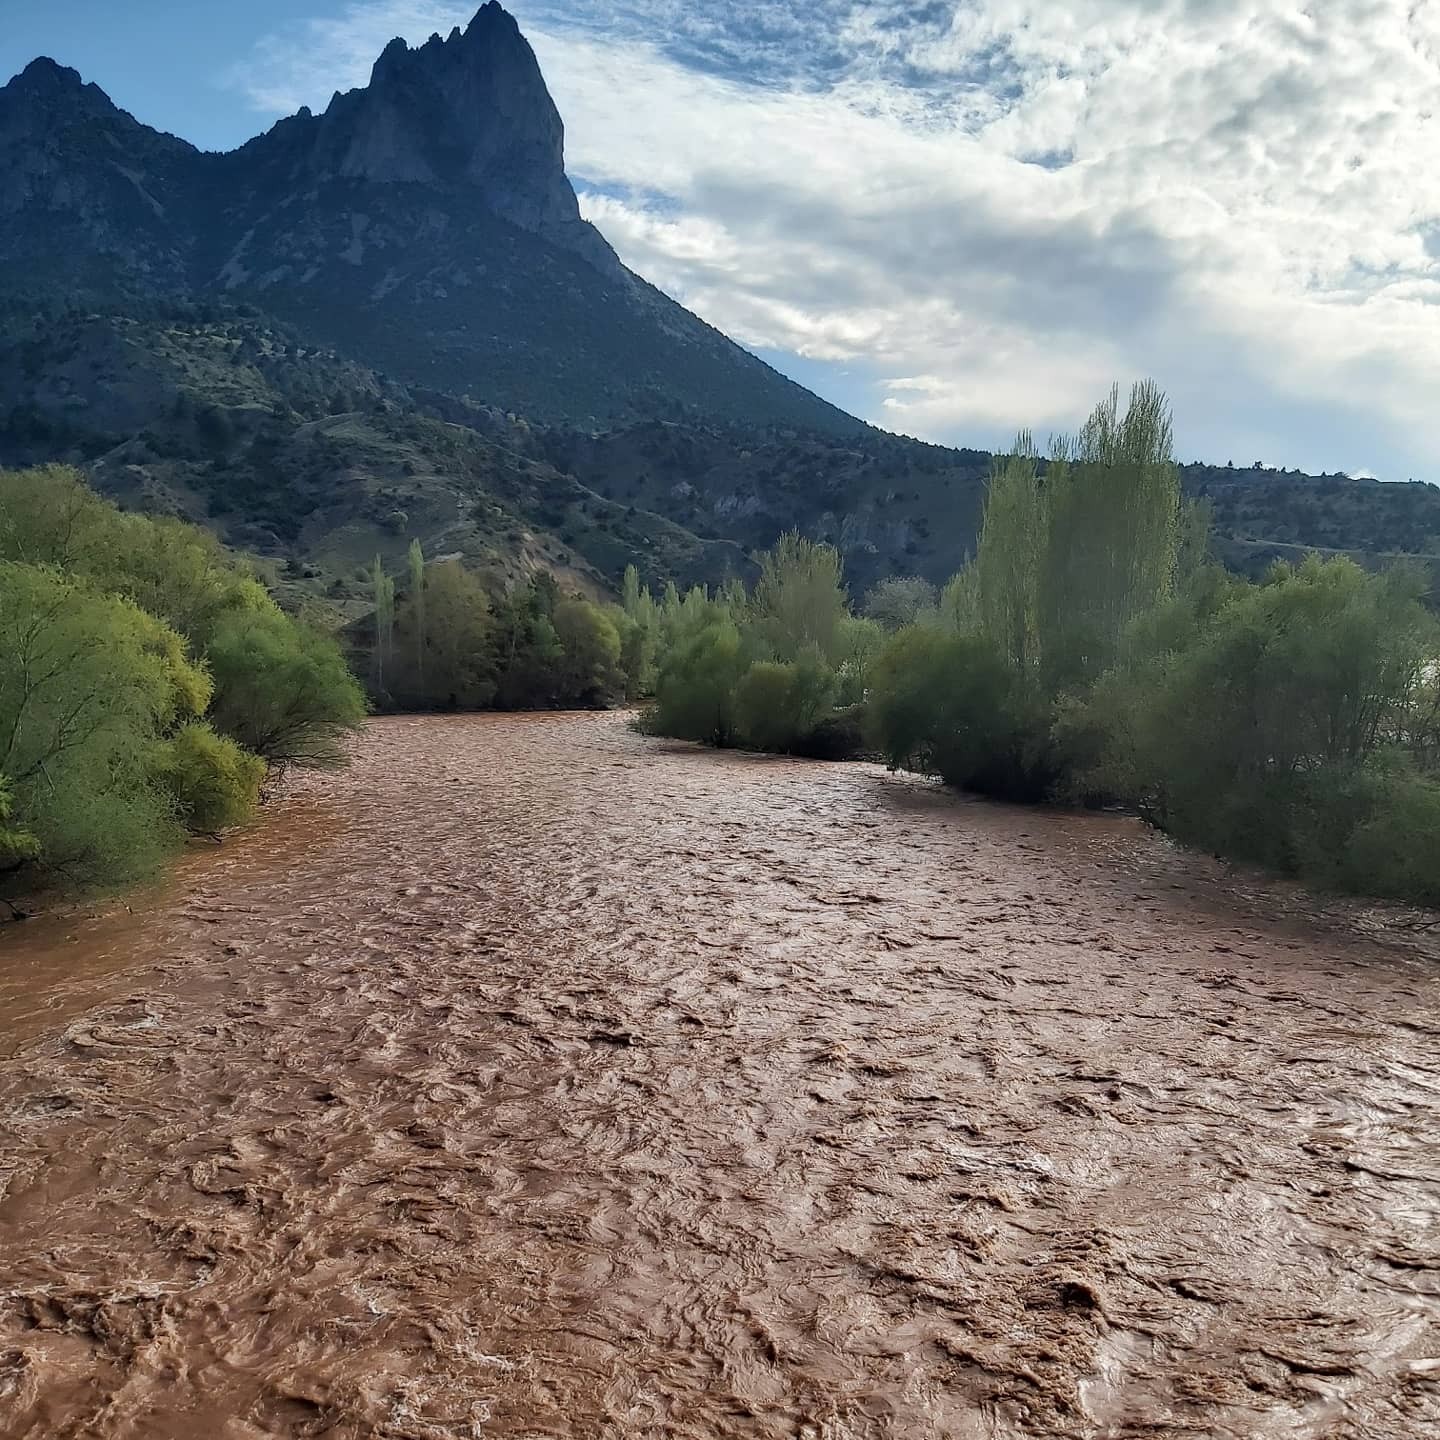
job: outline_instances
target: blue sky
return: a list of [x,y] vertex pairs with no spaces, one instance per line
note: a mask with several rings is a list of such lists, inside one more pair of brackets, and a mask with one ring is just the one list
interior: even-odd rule
[[[584,207],[633,268],[812,388],[885,427],[957,444],[998,445],[1021,427],[1071,429],[1112,382],[1152,375],[1172,394],[1181,456],[1440,480],[1440,162],[1440,7],[1400,0],[850,0],[513,0],[567,123],[569,165]],[[0,0],[0,77],[43,52],[77,68],[138,117],[209,148],[230,148],[304,102],[320,109],[335,89],[363,83],[375,54],[396,33],[416,42],[467,18],[473,6],[441,0],[129,0]]]

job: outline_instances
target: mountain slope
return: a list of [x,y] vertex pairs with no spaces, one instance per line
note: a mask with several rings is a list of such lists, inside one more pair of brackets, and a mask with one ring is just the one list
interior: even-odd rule
[[231,154],[211,155],[142,126],[74,72],[40,59],[0,92],[0,294],[97,299],[222,295],[252,302],[403,381],[418,382],[552,422],[593,426],[663,415],[794,425],[849,436],[863,425],[784,377],[626,270],[598,232],[583,219],[563,166],[563,128],[532,51],[511,16],[491,0],[465,29],[412,50],[398,39],[378,58],[369,86],[335,97],[322,116],[303,110]]

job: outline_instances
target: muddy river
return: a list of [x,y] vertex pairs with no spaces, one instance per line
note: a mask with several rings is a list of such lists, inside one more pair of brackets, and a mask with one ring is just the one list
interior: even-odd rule
[[1307,1437],[1440,1436],[1440,959],[1414,918],[1356,907],[1311,912],[1296,891],[1234,876],[1115,817],[1056,815],[971,802],[884,770],[710,753],[638,738],[615,716],[388,719],[372,726],[349,772],[296,785],[252,832],[189,855],[173,884],[119,912],[0,928],[0,1435],[7,1437],[407,1437]]

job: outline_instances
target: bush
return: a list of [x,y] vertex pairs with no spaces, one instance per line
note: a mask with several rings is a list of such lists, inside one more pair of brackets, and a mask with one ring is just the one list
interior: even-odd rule
[[556,674],[557,698],[563,704],[602,705],[624,690],[624,678],[620,668],[621,640],[617,626],[601,607],[574,597],[558,601],[554,609],[553,624],[562,651]]
[[941,777],[947,783],[1003,797],[1019,799],[1043,799],[1056,779],[1048,729],[1048,710],[1027,698],[1021,683],[993,641],[924,625],[905,628],[893,637],[872,668],[867,713],[868,737],[893,768],[909,768]]
[[183,840],[170,797],[153,773],[156,742],[202,713],[211,693],[208,677],[186,659],[179,635],[126,600],[101,594],[46,569],[0,561],[0,729],[0,771],[10,778],[5,831],[24,837],[16,860],[40,858],[46,873],[79,888],[105,888],[148,877]]
[[741,653],[741,638],[738,628],[728,619],[715,619],[679,645],[665,660],[657,681],[655,702],[643,721],[648,731],[716,745],[730,745],[735,735],[735,689],[745,668]]
[[230,740],[216,734],[208,725],[193,722],[162,746],[156,775],[174,799],[178,820],[193,833],[212,834],[248,821],[256,811],[266,770],[265,762]]
[[1076,772],[1074,782],[1134,804],[1155,823],[1218,854],[1246,859],[1332,886],[1420,900],[1437,894],[1423,867],[1440,846],[1440,813],[1435,806],[1435,782],[1417,769],[1416,757],[1428,753],[1428,680],[1440,637],[1420,601],[1418,582],[1402,573],[1373,577],[1346,559],[1311,559],[1297,568],[1277,567],[1264,585],[1227,588],[1214,608],[1187,625],[1172,626],[1169,646],[1111,672],[1063,710],[1056,732]]
[[273,609],[227,615],[217,627],[207,653],[216,684],[216,698],[210,719],[215,730],[232,739],[270,765],[332,768],[344,764],[343,736],[358,729],[366,714],[364,695],[332,638],[299,624]]
[[39,858],[40,850],[38,841],[32,833],[11,822],[14,808],[14,797],[13,786],[7,777],[0,773],[0,875],[4,875],[26,863]]
[[735,733],[740,743],[759,749],[780,752],[797,752],[803,749],[833,710],[837,678],[816,654],[794,662],[759,661],[749,667],[737,684],[734,703]]
[[1352,891],[1440,907],[1440,782],[1403,773],[1390,775],[1378,789],[1368,815],[1355,826],[1346,843],[1335,881]]

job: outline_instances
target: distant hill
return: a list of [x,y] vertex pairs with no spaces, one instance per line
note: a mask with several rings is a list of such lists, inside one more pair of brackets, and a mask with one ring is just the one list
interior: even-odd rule
[[[413,49],[397,40],[377,60],[369,86],[335,97],[322,115],[303,110],[230,154],[209,154],[141,125],[73,71],[41,58],[0,90],[0,464],[72,459],[126,504],[187,515],[272,561],[290,582],[350,610],[366,603],[358,568],[377,550],[397,564],[412,536],[432,555],[459,554],[504,582],[543,567],[592,592],[612,587],[631,560],[650,578],[712,582],[750,569],[750,555],[791,526],[841,547],[854,589],[896,572],[944,580],[973,550],[990,456],[886,435],[792,383],[627,270],[580,212],[563,166],[563,128],[532,52],[512,18],[491,0],[467,27]],[[1440,553],[1440,489],[1191,465],[1186,488],[1211,500],[1226,561],[1250,572],[1309,547],[1348,550],[1368,559]]]

